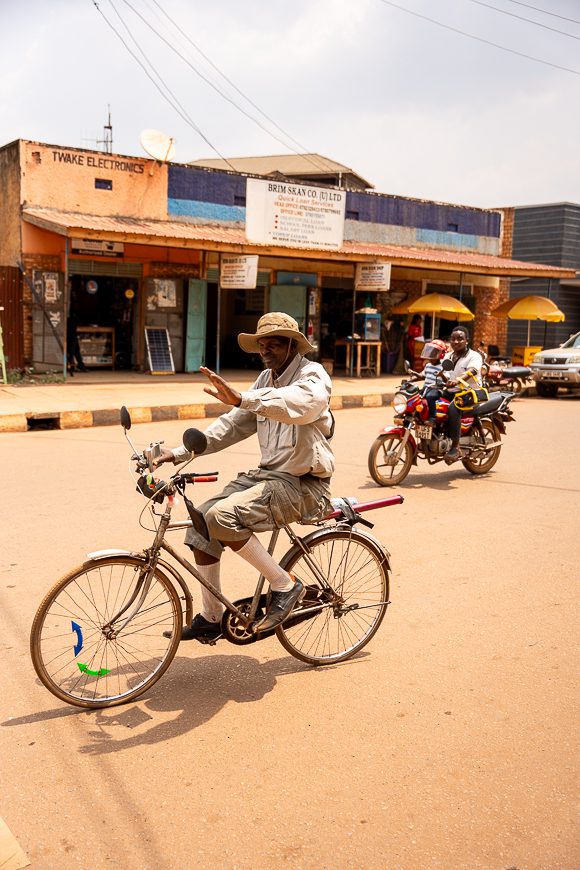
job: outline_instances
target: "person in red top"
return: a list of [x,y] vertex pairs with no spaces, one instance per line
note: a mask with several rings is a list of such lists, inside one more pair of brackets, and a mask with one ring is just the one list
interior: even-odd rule
[[408,328],[407,335],[407,357],[411,366],[414,367],[415,357],[414,342],[422,336],[422,319],[420,314],[415,314],[412,318],[411,323]]

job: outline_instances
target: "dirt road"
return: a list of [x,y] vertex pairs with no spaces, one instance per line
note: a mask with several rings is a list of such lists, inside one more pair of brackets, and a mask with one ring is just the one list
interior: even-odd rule
[[[129,452],[119,428],[3,435],[2,560],[0,571],[0,645],[3,665],[0,704],[1,815],[36,870],[115,867],[124,870],[170,870],[187,867],[310,870],[421,870],[438,867],[447,870],[574,870],[579,857],[574,815],[575,689],[578,674],[576,589],[580,556],[578,525],[580,502],[579,399],[528,399],[515,402],[516,417],[495,470],[485,478],[474,478],[461,468],[418,466],[398,492],[405,495],[404,505],[376,512],[374,533],[393,553],[392,604],[377,636],[356,659],[335,667],[313,669],[288,656],[274,637],[249,647],[182,645],[167,675],[139,702],[100,712],[74,710],[54,698],[37,682],[28,653],[28,635],[34,611],[47,588],[90,550],[116,546],[135,548],[151,539],[136,523],[143,501],[127,473]],[[392,414],[385,408],[339,412],[334,445],[339,461],[333,492],[368,500],[385,494],[370,481],[366,466],[369,443]],[[227,453],[197,463],[197,471],[219,469],[222,481],[255,464],[256,445],[250,440]],[[255,581],[250,568],[230,553],[223,570],[225,591],[233,597],[248,593]],[[177,445],[184,424],[162,423],[134,427],[131,434],[142,444],[157,436]],[[205,497],[218,486],[210,483],[198,495]]]

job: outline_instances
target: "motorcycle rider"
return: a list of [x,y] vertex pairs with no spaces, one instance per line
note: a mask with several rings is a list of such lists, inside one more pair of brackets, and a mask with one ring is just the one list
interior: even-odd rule
[[469,343],[469,333],[466,327],[458,324],[453,330],[450,336],[451,351],[445,354],[443,359],[452,361],[453,368],[446,372],[447,376],[447,385],[443,394],[448,398],[453,400],[449,406],[445,430],[446,434],[451,440],[451,446],[445,457],[445,461],[450,464],[462,458],[459,448],[461,426],[461,411],[454,402],[455,394],[460,390],[464,388],[457,378],[460,378],[476,391],[482,388],[482,373],[483,359],[480,353],[470,348]]

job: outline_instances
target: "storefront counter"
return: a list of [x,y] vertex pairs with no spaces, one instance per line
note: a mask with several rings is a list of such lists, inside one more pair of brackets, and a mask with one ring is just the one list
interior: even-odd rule
[[84,365],[88,367],[108,367],[115,368],[115,327],[79,326],[77,330],[80,352]]

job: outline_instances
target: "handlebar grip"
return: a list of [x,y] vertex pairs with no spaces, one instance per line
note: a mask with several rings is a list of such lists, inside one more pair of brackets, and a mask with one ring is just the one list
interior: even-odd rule
[[218,480],[218,472],[211,472],[203,474],[198,473],[194,472],[186,473],[179,476],[186,482],[189,483],[198,482],[196,481],[205,482],[213,482]]

